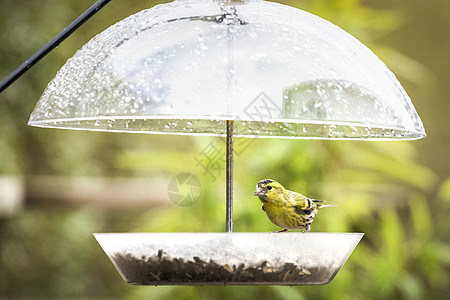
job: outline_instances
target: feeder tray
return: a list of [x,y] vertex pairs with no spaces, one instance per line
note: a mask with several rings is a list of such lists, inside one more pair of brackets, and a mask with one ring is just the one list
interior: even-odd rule
[[278,234],[270,233],[99,233],[93,234],[125,281],[135,285],[295,285],[316,285],[329,283],[334,277],[352,252],[362,237],[362,233],[295,233]]

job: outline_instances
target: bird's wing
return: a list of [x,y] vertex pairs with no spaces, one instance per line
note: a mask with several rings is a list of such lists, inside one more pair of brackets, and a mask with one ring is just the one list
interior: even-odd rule
[[291,202],[293,202],[293,205],[299,213],[303,213],[310,214],[315,209],[315,205],[312,199],[310,199],[303,195],[298,193],[289,191],[289,195],[291,199]]

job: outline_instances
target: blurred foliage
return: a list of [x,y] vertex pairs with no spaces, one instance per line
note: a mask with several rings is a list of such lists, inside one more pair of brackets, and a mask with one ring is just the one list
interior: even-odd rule
[[[224,164],[214,180],[194,160],[211,141],[219,148],[225,146],[220,138],[180,137],[79,132],[26,128],[27,119],[39,95],[66,59],[93,36],[115,22],[131,14],[154,5],[157,1],[114,1],[103,10],[21,79],[0,95],[0,174],[27,176],[46,174],[53,175],[156,177],[170,178],[180,172],[192,172],[201,180],[203,191],[201,200],[190,208],[160,207],[144,212],[113,212],[89,208],[66,208],[29,206],[12,217],[0,218],[0,298],[11,299],[55,298],[190,299],[448,299],[450,295],[450,224],[448,217],[450,202],[450,178],[420,162],[423,154],[416,146],[418,142],[343,142],[275,140],[254,140],[235,160],[235,231],[270,231],[276,229],[261,210],[260,202],[252,195],[255,184],[262,178],[274,178],[289,188],[340,206],[321,211],[311,231],[344,232],[364,232],[365,236],[331,284],[318,287],[136,287],[125,284],[92,237],[91,232],[135,231],[166,232],[189,231],[225,231]],[[286,0],[278,2],[298,7],[332,21],[356,36],[382,57],[399,77],[425,89],[436,82],[435,75],[422,64],[379,42],[393,31],[407,23],[410,17],[403,10],[374,8],[359,0],[326,0],[292,1]],[[90,5],[92,1],[0,0],[0,78],[4,77]],[[424,107],[425,99],[413,96],[415,104]],[[449,170],[446,159],[441,162]]]

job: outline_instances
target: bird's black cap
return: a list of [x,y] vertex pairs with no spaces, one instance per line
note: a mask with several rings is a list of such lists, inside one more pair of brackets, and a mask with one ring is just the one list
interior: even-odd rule
[[258,184],[258,186],[262,185],[266,185],[270,183],[274,182],[274,180],[268,179],[263,179],[265,180],[261,180]]

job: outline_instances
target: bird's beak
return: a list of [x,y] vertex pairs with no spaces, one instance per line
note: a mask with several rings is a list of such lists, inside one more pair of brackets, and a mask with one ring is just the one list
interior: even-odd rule
[[264,195],[264,194],[261,188],[259,186],[255,191],[253,195],[256,196],[260,196]]

